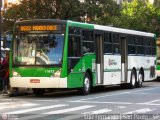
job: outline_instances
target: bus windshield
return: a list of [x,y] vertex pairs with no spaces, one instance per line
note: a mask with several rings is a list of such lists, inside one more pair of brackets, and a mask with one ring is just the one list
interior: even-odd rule
[[57,65],[61,64],[62,60],[63,47],[64,43],[64,34],[44,34],[40,33],[42,34],[16,34],[15,37],[13,51],[14,51],[13,56],[13,64],[18,65]]

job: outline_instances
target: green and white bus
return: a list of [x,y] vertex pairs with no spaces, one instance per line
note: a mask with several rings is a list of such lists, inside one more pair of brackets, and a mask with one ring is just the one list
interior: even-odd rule
[[78,89],[79,93],[86,95],[90,92],[90,89],[96,86],[100,86],[113,85],[117,84],[122,85],[126,84],[131,88],[140,87],[142,86],[142,82],[146,80],[151,80],[155,78],[155,60],[156,48],[155,35],[151,33],[142,32],[133,30],[124,29],[107,26],[92,24],[76,22],[68,20],[40,19],[34,20],[29,20],[17,22],[15,23],[13,35],[13,40],[10,61],[10,85],[12,89],[25,88],[32,88],[33,92],[37,95],[41,95],[48,89]]

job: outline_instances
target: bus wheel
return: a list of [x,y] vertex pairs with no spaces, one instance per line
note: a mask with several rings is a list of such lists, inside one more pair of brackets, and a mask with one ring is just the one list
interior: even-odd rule
[[19,95],[18,94],[18,88],[11,88],[8,93],[9,96],[12,97]]
[[129,86],[130,90],[131,89],[135,88],[136,84],[136,74],[135,70],[132,70],[131,75]]
[[85,95],[89,94],[91,85],[91,78],[89,74],[90,73],[85,73],[84,77],[83,86],[79,91],[81,95]]
[[40,96],[43,95],[45,91],[44,90],[44,89],[37,88],[33,88],[33,92],[36,96]]
[[139,88],[141,87],[144,80],[144,76],[141,70],[140,69],[138,77],[138,81],[136,83],[136,87]]

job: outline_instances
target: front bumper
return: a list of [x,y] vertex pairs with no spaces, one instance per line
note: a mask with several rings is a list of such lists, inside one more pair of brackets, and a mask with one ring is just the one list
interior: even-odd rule
[[13,87],[18,87],[33,88],[67,88],[67,78],[63,78],[55,77],[51,78],[43,77],[11,77],[10,80],[10,86]]

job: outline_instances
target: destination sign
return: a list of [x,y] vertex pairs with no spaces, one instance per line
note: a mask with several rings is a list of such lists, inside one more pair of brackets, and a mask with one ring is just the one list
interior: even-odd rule
[[52,31],[59,30],[59,27],[56,25],[22,25],[24,26],[19,26],[18,30],[19,28],[19,31],[24,31],[22,32],[29,31]]

